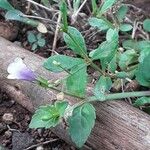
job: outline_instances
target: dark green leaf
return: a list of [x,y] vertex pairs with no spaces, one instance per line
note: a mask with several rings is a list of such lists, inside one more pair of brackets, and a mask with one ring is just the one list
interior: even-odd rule
[[138,98],[134,103],[133,106],[139,107],[140,106],[144,106],[142,105],[149,104],[150,102],[150,97],[140,97],[142,98]]
[[85,62],[83,60],[79,58],[75,58],[63,55],[55,55],[50,57],[44,62],[44,66],[43,64],[44,68],[45,68],[50,71],[55,72],[61,72],[65,70],[63,69],[67,70],[70,69],[75,66],[77,66]]
[[126,5],[122,5],[119,9],[116,15],[117,15],[117,17],[120,22],[122,22],[126,15],[128,10],[128,6]]
[[29,42],[32,43],[36,42],[37,40],[35,35],[31,32],[30,32],[27,37]]
[[67,91],[72,94],[80,97],[84,97],[85,96],[87,81],[87,71],[86,73],[87,67],[85,63],[83,63],[79,65],[72,68],[70,73],[73,74],[69,76],[66,81]]
[[137,80],[140,84],[141,85],[148,87],[150,87],[150,54],[149,52],[148,56],[146,56],[143,61],[143,62],[140,63],[138,67],[138,69],[136,73],[136,78]]
[[63,32],[64,30],[66,32],[68,28],[67,15],[67,5],[65,1],[66,0],[61,0],[60,3],[60,9],[62,16]]
[[108,65],[108,70],[111,72],[115,73],[115,72],[117,68],[117,62],[116,64],[117,59],[115,55],[114,57],[110,62]]
[[46,7],[50,7],[50,5],[49,0],[41,0],[41,1]]
[[0,0],[0,8],[6,9],[7,11],[12,10],[14,10],[13,6],[6,0]]
[[63,36],[66,43],[68,47],[74,51],[75,53],[81,55],[79,56],[84,56],[87,52],[86,46],[83,36],[81,34],[76,28],[72,27],[70,27],[69,25],[68,30],[66,34],[65,32]]
[[69,125],[69,132],[72,140],[77,146],[77,147],[81,148],[84,144],[88,138],[88,137],[90,134],[93,127],[94,127],[96,115],[95,114],[95,109],[91,104],[87,103],[85,104],[84,104],[75,108],[73,111],[73,112],[72,116],[68,119]]
[[100,30],[106,30],[110,28],[109,24],[106,22],[104,20],[92,17],[92,19],[91,17],[88,21],[91,26],[99,29]]
[[66,107],[67,109],[68,103],[69,102],[63,101],[59,102],[57,102],[53,105],[42,106],[37,110],[33,116],[29,126],[31,128],[44,128],[42,127],[47,128],[54,127],[58,124],[60,123],[61,119],[61,117],[63,117]]
[[144,30],[148,32],[150,32],[150,19],[146,19],[145,21],[144,19],[143,26]]

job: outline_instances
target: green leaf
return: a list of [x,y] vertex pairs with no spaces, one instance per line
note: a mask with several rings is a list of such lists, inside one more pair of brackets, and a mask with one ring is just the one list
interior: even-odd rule
[[90,52],[89,56],[90,54],[90,58],[91,56],[93,60],[95,60],[100,59],[100,60],[105,58],[112,59],[114,57],[115,53],[115,52],[117,49],[118,42],[111,41],[111,42],[106,41],[102,43],[101,44],[101,45],[96,49],[91,52]]
[[38,46],[43,47],[45,46],[46,42],[44,38],[40,38],[40,40],[39,38],[37,42]]
[[75,58],[63,55],[55,55],[50,57],[44,62],[43,66],[45,66],[43,67],[50,71],[55,72],[61,72],[65,70],[68,70],[75,66],[77,66],[85,62],[83,60],[79,58]]
[[128,24],[122,24],[120,27],[120,31],[124,32],[128,32],[128,31],[132,30],[133,26],[132,28],[132,25]]
[[137,107],[142,106],[146,104],[149,104],[150,102],[150,97],[140,97],[142,98],[138,98],[134,103],[133,106]]
[[64,33],[63,36],[66,43],[68,47],[74,51],[75,53],[81,55],[79,56],[84,56],[87,52],[86,46],[83,36],[81,34],[76,28],[69,26],[68,29],[67,33]]
[[92,6],[92,13],[95,14],[96,14],[97,10],[97,2],[96,4],[97,0],[91,0]]
[[26,17],[24,17],[24,15],[21,11],[17,10],[13,9],[15,10],[12,10],[8,11],[5,15],[5,19],[12,20],[14,20],[22,22],[33,26],[36,27],[39,25],[39,22],[28,18]]
[[72,140],[77,146],[77,147],[81,148],[84,144],[88,138],[89,134],[90,136],[91,131],[94,126],[96,117],[95,110],[95,109],[91,104],[87,103],[85,104],[84,104],[75,108],[73,111],[73,112],[72,116],[68,119],[69,125],[69,132]]
[[41,0],[41,1],[46,7],[50,7],[50,5],[49,0]]
[[6,0],[0,0],[0,8],[6,9],[7,11],[12,10],[14,10],[14,7]]
[[85,96],[87,81],[87,67],[85,63],[83,63],[79,65],[72,68],[70,72],[72,75],[69,76],[66,80],[67,91],[72,94],[76,96],[83,97]]
[[37,37],[38,40],[42,38],[42,34],[40,33],[38,33],[36,37]]
[[89,53],[89,56],[93,58],[91,59],[94,60],[100,59],[102,68],[102,70],[105,70],[108,65],[111,61],[115,55],[118,47],[118,33],[115,28],[113,31],[113,29],[109,29],[107,32],[107,36],[106,37],[108,41],[106,41],[102,43],[101,44],[98,48]]
[[100,14],[102,14],[106,12],[109,8],[111,8],[112,5],[116,2],[118,1],[116,0],[105,0],[103,5],[102,6],[100,10]]
[[32,119],[29,125],[30,128],[44,128],[42,127],[47,128],[54,127],[60,123],[62,117],[63,117],[66,107],[67,109],[68,103],[69,102],[63,101],[59,102],[55,102],[55,104],[53,105],[42,106],[37,110],[36,111],[34,115],[33,114]]
[[105,94],[108,93],[112,86],[112,82],[110,77],[101,76],[97,82],[94,88],[94,95],[101,101],[105,100]]
[[125,72],[121,71],[123,72],[117,72],[116,75],[118,78],[123,78],[121,79],[129,78],[129,75]]
[[118,36],[118,31],[115,29],[109,29],[107,32],[106,36],[106,40],[109,42],[114,41],[118,41],[119,35]]
[[137,50],[138,49],[138,45],[136,41],[132,40],[125,40],[124,42],[123,40],[122,46],[123,44],[123,48],[128,49],[132,49]]
[[37,41],[36,36],[31,32],[30,31],[27,37],[28,41],[28,42],[33,43]]
[[137,54],[135,50],[131,49],[132,50],[128,50],[121,54],[119,58],[119,67],[123,70],[125,70],[128,66],[136,61],[137,61]]
[[106,30],[110,28],[111,28],[108,23],[101,19],[95,18],[93,17],[88,20],[88,21],[91,26],[99,29],[100,30]]
[[65,1],[66,0],[61,0],[60,3],[60,9],[62,16],[63,32],[64,30],[66,32],[68,29],[67,14],[68,10],[67,9],[67,5]]
[[32,45],[32,49],[30,50],[35,51],[36,50],[38,46],[37,43],[35,43]]
[[117,62],[116,64],[117,60],[116,55],[115,55],[108,65],[108,70],[111,72],[115,73],[115,72],[117,68]]
[[140,63],[138,67],[138,69],[136,73],[136,79],[139,83],[141,85],[148,87],[150,87],[150,62],[149,64],[150,60],[150,54],[149,52],[148,56],[145,57],[143,61],[143,62]]
[[128,10],[128,6],[126,5],[122,5],[117,12],[117,14],[116,15],[119,21],[122,22],[126,15]]
[[138,60],[140,61],[138,62],[143,62],[144,58],[149,55],[150,51],[150,41],[148,40],[146,41],[141,41],[136,44],[138,44],[138,48],[140,51],[140,55]]
[[144,30],[148,32],[150,32],[150,19],[146,19],[145,21],[144,19],[143,26]]

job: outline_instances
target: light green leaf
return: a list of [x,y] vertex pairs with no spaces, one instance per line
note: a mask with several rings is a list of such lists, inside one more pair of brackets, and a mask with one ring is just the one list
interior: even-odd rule
[[135,62],[136,60],[137,62],[137,54],[135,50],[131,49],[132,50],[128,50],[121,54],[119,58],[119,67],[123,70],[125,70],[128,66],[129,65]]
[[94,126],[96,117],[95,110],[95,109],[91,104],[87,103],[85,104],[84,104],[75,108],[73,111],[73,112],[72,116],[68,119],[69,125],[69,132],[72,140],[77,146],[77,147],[81,148],[84,144],[88,138],[89,134],[90,136],[91,131]]
[[32,45],[32,49],[30,50],[35,51],[36,50],[38,46],[37,43],[35,43]]
[[122,22],[126,15],[128,10],[128,6],[126,5],[122,5],[117,12],[117,14],[116,14],[119,21]]
[[109,29],[107,32],[106,36],[106,40],[109,42],[114,41],[118,41],[119,35],[118,36],[118,31],[115,29]]
[[74,51],[75,53],[81,55],[79,56],[84,56],[87,52],[86,46],[83,36],[81,34],[76,28],[69,26],[68,29],[67,33],[64,33],[63,36],[66,43],[68,47]]
[[111,28],[108,23],[101,19],[95,18],[93,17],[88,20],[88,21],[91,26],[99,29],[100,30],[106,30],[110,28]]
[[0,0],[0,8],[6,9],[7,11],[12,10],[14,10],[14,7],[6,0]]
[[148,32],[150,32],[150,19],[146,19],[145,21],[144,19],[143,26],[144,30]]
[[67,91],[72,94],[80,97],[84,97],[85,96],[87,81],[87,67],[85,63],[83,63],[79,65],[72,68],[70,73],[73,74],[69,76],[66,81]]
[[123,48],[128,49],[132,49],[137,50],[138,49],[138,45],[136,41],[132,40],[125,40],[124,42],[123,40],[122,46],[123,44]]
[[140,63],[138,67],[138,69],[136,73],[136,79],[139,83],[141,85],[148,87],[150,87],[150,62],[149,64],[150,60],[150,54],[149,52],[148,56],[145,57],[143,61],[143,62]]
[[72,67],[77,66],[85,62],[83,60],[79,58],[75,58],[63,55],[55,55],[50,57],[44,62],[43,66],[45,66],[43,67],[50,71],[55,72],[61,72],[65,70],[63,69],[68,70],[72,68]]
[[13,9],[15,10],[11,10],[6,13],[5,18],[9,20],[14,20],[22,22],[30,25],[36,27],[39,25],[39,22],[28,18],[26,17],[24,17],[24,15],[21,11],[17,10]]
[[39,38],[37,42],[38,46],[43,47],[45,46],[46,42],[44,38],[40,38],[40,40]]
[[30,31],[27,37],[28,41],[28,42],[33,43],[37,41],[36,36],[31,32]]
[[101,8],[100,11],[101,14],[105,13],[109,8],[111,8],[112,5],[116,2],[118,1],[116,0],[105,0],[104,3]]
[[132,25],[128,24],[122,24],[120,27],[120,31],[124,32],[128,32],[128,31],[132,30],[133,26],[132,28]]
[[112,86],[112,82],[110,77],[101,76],[97,82],[94,88],[94,95],[101,101],[105,100],[105,94],[108,93]]
[[133,106],[137,107],[142,106],[146,104],[149,104],[150,102],[150,97],[140,97],[142,98],[138,98],[134,103]]
[[61,118],[64,114],[66,107],[67,109],[68,103],[69,102],[63,101],[59,102],[57,102],[53,105],[42,106],[37,110],[36,111],[34,115],[33,114],[32,119],[29,125],[30,128],[47,128],[54,127],[60,123],[61,119]]

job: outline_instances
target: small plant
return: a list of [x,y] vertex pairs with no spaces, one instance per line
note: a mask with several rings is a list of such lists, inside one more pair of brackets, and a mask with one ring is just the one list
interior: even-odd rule
[[[63,38],[68,48],[74,52],[78,57],[74,57],[63,55],[54,55],[50,57],[44,62],[43,67],[51,72],[66,72],[66,75],[64,79],[59,79],[50,82],[46,79],[37,75],[24,64],[20,58],[8,66],[9,79],[21,79],[33,82],[43,87],[57,91],[59,95],[56,102],[52,105],[42,106],[37,110],[33,116],[29,126],[31,128],[38,128],[43,127],[47,128],[54,127],[64,120],[67,124],[67,128],[72,140],[79,148],[82,147],[88,138],[95,123],[96,116],[95,109],[92,104],[93,101],[98,101],[100,102],[120,99],[132,97],[137,98],[133,105],[137,107],[150,103],[150,93],[149,89],[150,85],[150,43],[149,38],[140,40],[135,38],[135,29],[132,23],[124,21],[128,10],[127,5],[121,4],[119,8],[114,12],[112,12],[113,7],[118,0],[105,0],[99,7],[96,0],[92,0],[92,9],[93,15],[89,18],[88,22],[92,27],[104,32],[106,36],[105,40],[98,45],[97,48],[89,52],[87,48],[85,40],[81,32],[74,27],[69,25],[67,21],[68,7],[65,0],[60,1],[61,24],[60,31],[63,31]],[[128,83],[132,83],[135,79],[140,85],[145,87],[146,91],[139,91],[111,93],[111,89],[116,85],[122,87],[120,82]],[[87,69],[89,66],[99,73],[99,77],[93,87],[93,95],[89,96],[86,92],[88,81],[88,77],[89,75]],[[45,40],[43,39],[41,34],[34,35],[33,33],[29,33],[28,40],[32,45],[32,50],[35,50],[39,46],[41,47],[45,45]],[[74,6],[75,14],[79,13],[79,11],[83,6],[79,0],[74,0]],[[70,105],[64,95],[68,95],[76,98],[77,100],[74,105]],[[149,23],[150,25],[150,20],[148,19],[144,21],[143,26],[144,30],[150,32]],[[119,35],[120,32],[129,36],[128,39],[122,42]],[[111,19],[106,18],[107,11],[111,11]],[[43,1],[45,5],[49,5],[48,1]],[[101,62],[100,64],[96,65],[95,61]],[[8,8],[11,8],[9,4]],[[61,94],[61,100],[59,99]]]
[[42,34],[41,33],[35,34],[31,32],[29,32],[28,37],[27,36],[28,41],[32,46],[32,51],[34,51],[39,47],[37,46],[41,47],[44,47],[46,43],[45,39],[43,37],[42,39]]

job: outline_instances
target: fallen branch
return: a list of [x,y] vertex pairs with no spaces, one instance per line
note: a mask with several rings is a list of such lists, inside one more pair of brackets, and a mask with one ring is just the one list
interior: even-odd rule
[[[95,126],[86,144],[89,147],[94,150],[102,149],[103,150],[114,150],[119,149],[132,150],[130,149],[145,150],[150,149],[150,117],[145,113],[131,106],[123,101],[108,101],[110,102],[96,103],[94,105],[97,111],[97,118]],[[43,62],[45,59],[27,51],[20,47],[2,38],[0,38],[0,82],[0,88],[4,90],[18,102],[22,105],[27,109],[32,112],[40,105],[50,103],[55,98],[57,93],[53,91],[46,90],[40,87],[28,82],[7,80],[6,78],[7,74],[7,68],[8,64],[12,62],[17,57],[23,58],[25,63],[32,69],[37,73],[51,80],[55,80],[55,79],[64,77],[64,73],[58,74],[54,74],[50,73],[43,68],[42,67]],[[71,144],[72,143],[66,131],[61,125],[51,130],[61,138],[67,142]],[[75,100],[71,97],[67,97],[67,98],[71,104]],[[90,94],[90,87],[88,91]]]

